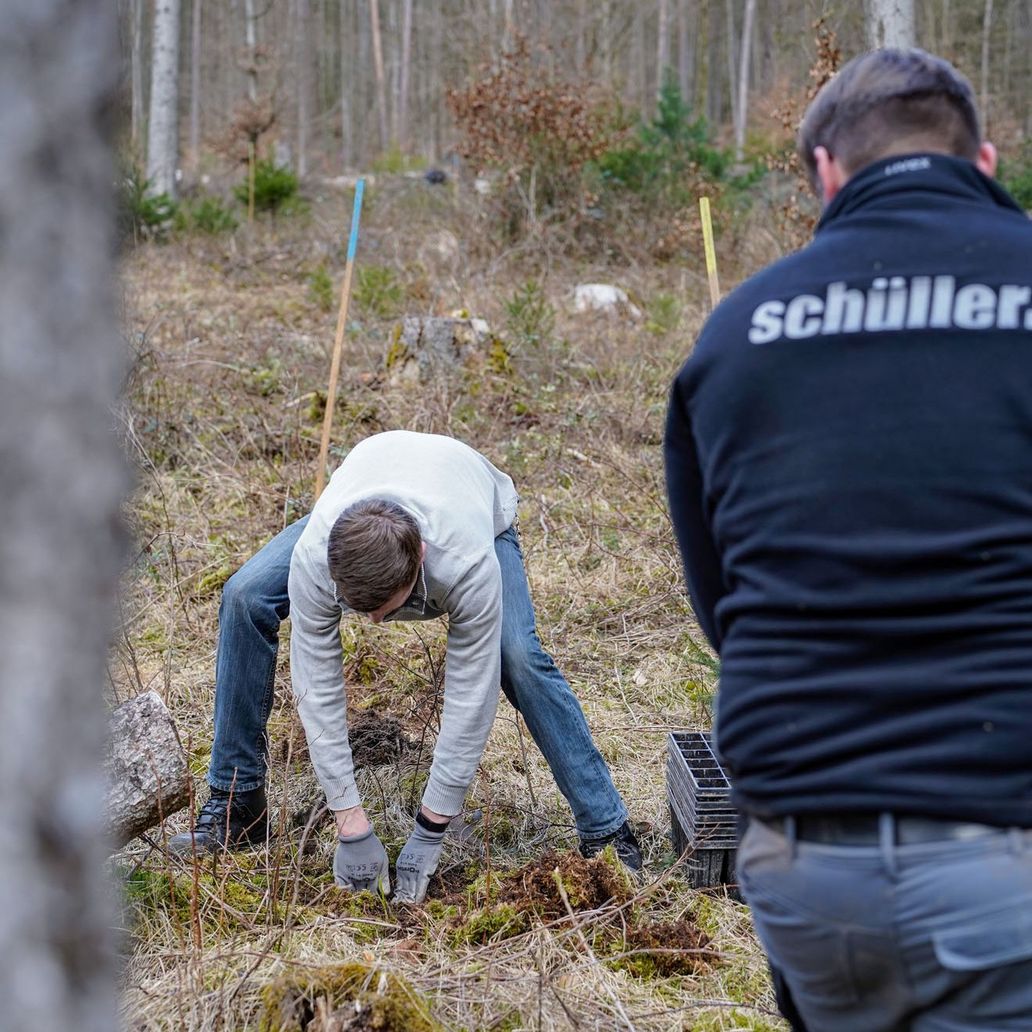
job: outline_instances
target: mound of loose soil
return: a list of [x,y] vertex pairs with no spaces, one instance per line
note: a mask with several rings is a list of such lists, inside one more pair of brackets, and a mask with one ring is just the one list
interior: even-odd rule
[[348,735],[354,762],[357,767],[363,767],[396,763],[415,743],[406,735],[400,722],[392,716],[379,714],[371,710],[357,712],[349,720]]
[[626,965],[633,970],[637,968],[646,969],[639,972],[662,976],[681,975],[697,975],[709,970],[719,958],[717,952],[710,948],[711,938],[694,924],[691,918],[685,917],[673,922],[647,922],[628,929],[625,935],[626,952],[636,951],[634,958],[627,958],[636,962]]
[[602,856],[587,860],[575,853],[548,851],[539,858],[510,873],[501,876],[492,882],[491,904],[510,904],[518,911],[532,911],[540,918],[548,920],[567,916],[567,909],[560,891],[560,882],[574,911],[595,910],[608,902],[623,903],[630,898],[632,892],[630,880]]

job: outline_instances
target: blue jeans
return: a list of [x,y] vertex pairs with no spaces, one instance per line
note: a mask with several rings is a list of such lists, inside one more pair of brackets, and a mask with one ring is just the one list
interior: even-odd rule
[[799,841],[752,819],[739,847],[737,872],[760,938],[773,966],[782,973],[808,1032],[1002,1032],[1032,1029],[1032,830],[998,829],[966,840],[894,845],[890,817],[880,846],[840,846]]
[[[280,623],[289,615],[288,580],[291,553],[307,522],[307,516],[284,529],[230,578],[224,587],[219,617],[214,737],[208,779],[213,788],[243,792],[264,785],[266,770],[266,725],[271,711]],[[614,785],[607,765],[594,744],[579,702],[536,634],[534,612],[516,530],[512,526],[494,541],[502,578],[501,687],[507,699],[522,714],[531,735],[547,761],[558,786],[571,808],[579,834],[585,838],[602,838],[616,831],[627,818],[627,811]]]

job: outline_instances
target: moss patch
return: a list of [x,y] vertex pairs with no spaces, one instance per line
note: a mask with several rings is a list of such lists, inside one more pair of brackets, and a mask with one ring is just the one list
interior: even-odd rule
[[405,980],[396,975],[357,963],[332,965],[290,973],[264,986],[262,990],[262,1012],[259,1025],[260,1032],[306,1032],[318,1017],[323,1019],[319,1026],[357,1032],[439,1032],[440,1027],[431,1016],[425,1003]]

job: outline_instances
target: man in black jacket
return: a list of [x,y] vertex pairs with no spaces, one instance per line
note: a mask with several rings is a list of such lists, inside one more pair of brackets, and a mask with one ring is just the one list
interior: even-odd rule
[[721,659],[716,742],[749,823],[737,857],[739,876],[762,942],[811,1031],[1032,1029],[1032,223],[993,178],[997,155],[981,136],[970,84],[947,63],[918,50],[882,50],[852,60],[816,97],[800,129],[800,151],[825,207],[813,243],[745,282],[714,311],[672,389],[665,444],[670,505],[696,617]]

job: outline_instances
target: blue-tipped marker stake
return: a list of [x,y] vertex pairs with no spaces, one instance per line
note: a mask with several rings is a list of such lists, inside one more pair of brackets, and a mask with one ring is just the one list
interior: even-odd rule
[[360,218],[364,189],[364,179],[359,178],[356,184],[352,220],[347,252],[345,272],[341,290],[341,296],[327,393],[324,419],[316,477],[315,494],[317,500],[325,487],[328,452],[343,343],[347,320],[355,255],[357,248]]

